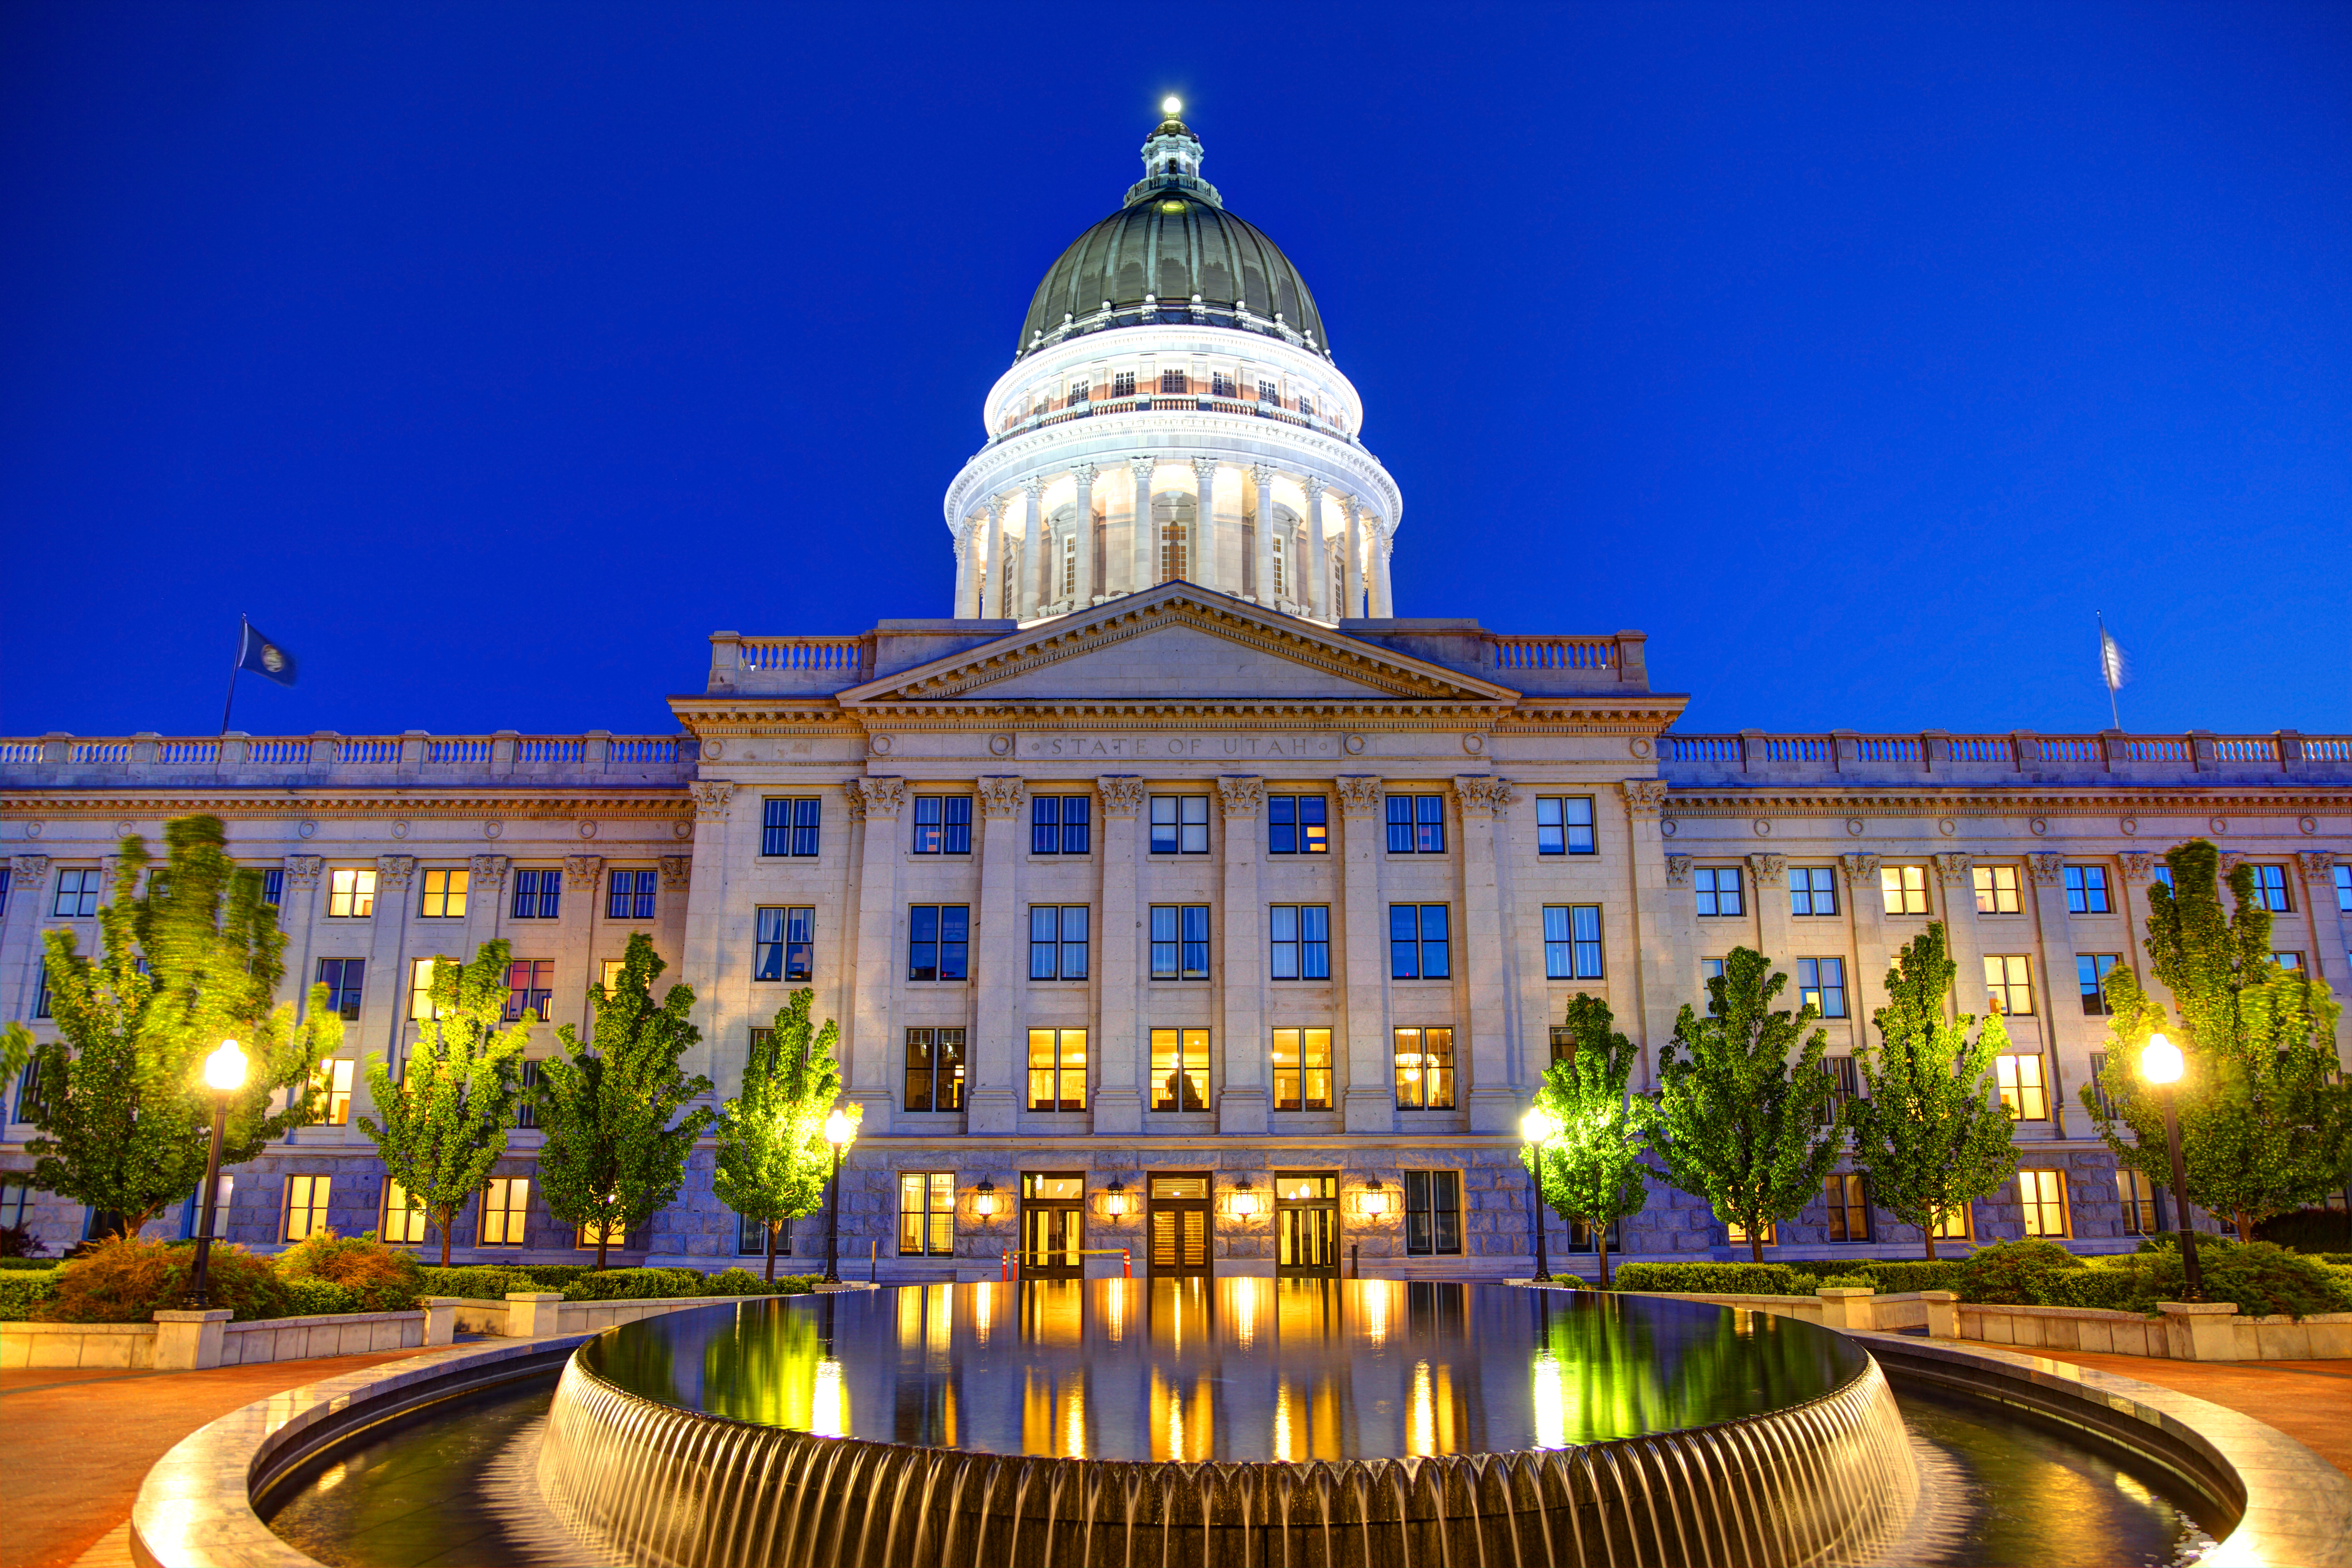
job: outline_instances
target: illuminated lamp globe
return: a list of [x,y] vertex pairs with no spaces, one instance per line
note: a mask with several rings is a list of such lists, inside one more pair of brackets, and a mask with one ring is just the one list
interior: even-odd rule
[[1387,1212],[1388,1195],[1381,1183],[1376,1178],[1368,1184],[1360,1197],[1360,1205],[1364,1215],[1370,1218],[1379,1218]]
[[1232,1209],[1236,1217],[1246,1220],[1255,1216],[1258,1209],[1258,1198],[1251,1184],[1245,1176],[1238,1184],[1232,1197]]
[[1523,1140],[1528,1143],[1541,1144],[1558,1134],[1560,1130],[1559,1121],[1550,1112],[1539,1107],[1530,1109],[1522,1119],[1521,1129]]
[[1127,1209],[1126,1189],[1123,1182],[1114,1179],[1108,1185],[1106,1193],[1105,1208],[1107,1214],[1113,1218],[1123,1217]]
[[1162,105],[1163,113],[1171,117],[1181,114],[1182,107],[1181,100],[1173,94],[1164,99]]
[[2185,1059],[2182,1052],[2160,1032],[2151,1036],[2143,1049],[2140,1059],[2142,1076],[2153,1084],[2168,1086],[2179,1082],[2185,1071]]
[[837,1148],[849,1142],[853,1135],[853,1122],[843,1110],[836,1109],[828,1116],[824,1128],[824,1136],[828,1142]]
[[974,1188],[974,1211],[982,1217],[992,1216],[995,1210],[995,1188],[992,1181],[984,1180]]
[[232,1092],[241,1088],[245,1082],[247,1068],[247,1058],[238,1042],[229,1038],[205,1058],[204,1075],[207,1086],[219,1092]]

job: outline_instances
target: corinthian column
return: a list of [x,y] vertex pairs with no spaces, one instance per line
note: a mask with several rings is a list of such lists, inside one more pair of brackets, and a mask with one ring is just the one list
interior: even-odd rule
[[1373,561],[1374,577],[1372,615],[1376,617],[1387,618],[1394,616],[1390,559],[1393,545],[1392,535],[1384,529],[1376,531]]
[[1083,463],[1074,466],[1073,476],[1076,487],[1076,513],[1075,527],[1081,564],[1074,595],[1076,605],[1082,605],[1106,591],[1103,584],[1095,580],[1096,563],[1093,546],[1093,525],[1092,483],[1097,470],[1093,464]]
[[981,619],[1003,618],[1006,612],[1006,600],[1004,595],[1002,532],[1003,504],[1000,499],[992,498],[987,504],[982,550],[980,599],[977,613]]
[[1107,775],[1096,783],[1100,818],[1100,921],[1097,943],[1101,1004],[1093,1131],[1132,1135],[1141,1131],[1142,1098],[1139,1088],[1144,1065],[1139,1004],[1141,993],[1136,853],[1145,784],[1139,775]]
[[1032,619],[1038,612],[1040,562],[1050,562],[1050,552],[1043,541],[1040,501],[1043,480],[1034,476],[1023,483],[1024,521],[1023,557],[1017,591],[1021,609],[1016,618]]
[[956,565],[953,617],[961,617],[971,605],[973,591],[971,584],[971,541],[973,520],[968,516],[956,524],[953,533]]
[[978,782],[978,804],[982,816],[980,897],[971,929],[972,983],[975,997],[973,1026],[967,1052],[969,1095],[966,1126],[969,1132],[1013,1132],[1022,1100],[1017,1081],[1024,1055],[1019,986],[1025,976],[1026,927],[1014,902],[1024,826],[1018,820],[1026,796],[1023,779],[1013,775],[983,775]]
[[1218,464],[1212,458],[1195,458],[1192,464],[1196,479],[1196,501],[1197,538],[1193,541],[1192,560],[1190,563],[1192,580],[1206,589],[1219,589],[1218,556],[1214,519],[1214,479]]
[[1363,614],[1363,591],[1362,553],[1363,533],[1361,511],[1357,499],[1350,493],[1341,498],[1346,520],[1345,546],[1345,601],[1339,618],[1351,618]]
[[1157,583],[1156,547],[1151,520],[1151,480],[1156,463],[1150,457],[1137,457],[1129,461],[1134,486],[1130,537],[1131,552],[1131,571],[1130,592],[1142,592]]
[[1273,487],[1275,471],[1270,465],[1259,464],[1251,468],[1255,521],[1255,597],[1261,605],[1271,606],[1275,602],[1272,582],[1272,545],[1275,525]]
[[1295,565],[1301,578],[1304,591],[1294,593],[1296,601],[1307,606],[1308,616],[1318,619],[1328,618],[1326,603],[1329,595],[1327,579],[1328,561],[1324,551],[1320,502],[1324,486],[1310,475],[1302,479],[1306,505],[1306,547]]
[[1264,908],[1260,901],[1258,820],[1265,811],[1265,782],[1256,776],[1227,775],[1217,779],[1223,816],[1223,972],[1221,1088],[1216,1103],[1220,1133],[1260,1134],[1265,1131],[1269,1100],[1265,1073],[1269,1041],[1265,1029]]

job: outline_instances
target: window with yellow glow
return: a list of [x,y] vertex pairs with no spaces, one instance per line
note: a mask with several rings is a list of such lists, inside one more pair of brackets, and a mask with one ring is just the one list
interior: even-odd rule
[[284,1240],[298,1243],[327,1226],[331,1178],[326,1175],[292,1175],[288,1180]]
[[374,869],[338,868],[330,873],[328,917],[337,919],[371,919],[377,888],[377,873]]
[[2002,1103],[2014,1120],[2037,1121],[2050,1119],[2042,1058],[2033,1054],[2003,1054],[1996,1058],[1997,1080]]
[[2061,1238],[2068,1234],[2063,1173],[2056,1170],[2032,1169],[2020,1171],[2018,1178],[2021,1215],[2025,1236]]
[[1925,867],[1913,865],[1881,868],[1881,890],[1885,913],[1892,915],[1925,915],[1930,912]]
[[1028,1030],[1028,1054],[1029,1109],[1034,1111],[1077,1111],[1086,1110],[1087,1030],[1081,1029],[1044,1029]]
[[348,1058],[334,1058],[320,1062],[314,1069],[313,1081],[315,1091],[312,1104],[321,1125],[341,1126],[348,1123],[355,1063]]
[[1331,1033],[1328,1028],[1289,1028],[1272,1030],[1274,1110],[1278,1111],[1328,1110],[1332,1105]]
[[1989,1010],[2007,1016],[2030,1016],[2034,1012],[2030,964],[2027,955],[1987,955],[1983,960]]
[[1149,1032],[1151,1053],[1151,1109],[1156,1111],[1197,1111],[1208,1110],[1209,1062],[1209,1031],[1205,1029],[1155,1027]]
[[461,919],[466,915],[470,872],[457,868],[421,871],[423,889],[420,917],[430,919]]
[[1972,872],[1978,912],[1981,914],[2005,914],[2021,912],[2018,868],[2010,865],[1977,866]]
[[527,1177],[493,1177],[488,1181],[483,1194],[477,1241],[478,1247],[523,1247],[525,1240],[530,1184]]
[[915,1173],[900,1173],[898,1248],[901,1256],[952,1257],[954,1249],[955,1176],[951,1172]]
[[425,1240],[428,1215],[421,1200],[415,1199],[399,1183],[386,1179],[384,1210],[380,1234],[384,1242],[390,1245],[420,1245]]

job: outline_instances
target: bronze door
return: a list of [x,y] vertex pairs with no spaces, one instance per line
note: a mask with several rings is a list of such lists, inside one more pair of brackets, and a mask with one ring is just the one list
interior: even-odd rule
[[1148,1180],[1149,1271],[1154,1279],[1208,1278],[1211,1273],[1210,1247],[1210,1182],[1206,1175],[1154,1175]]
[[1083,1278],[1085,1176],[1081,1173],[1023,1173],[1021,1190],[1019,1275],[1024,1279],[1076,1279]]
[[1332,1173],[1275,1173],[1277,1277],[1286,1278],[1337,1279],[1339,1275],[1339,1242],[1337,1175]]

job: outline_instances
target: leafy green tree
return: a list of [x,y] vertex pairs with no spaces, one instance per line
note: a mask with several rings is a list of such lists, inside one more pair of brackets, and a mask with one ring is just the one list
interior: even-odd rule
[[454,1219],[467,1201],[483,1190],[515,1124],[520,1061],[528,1038],[529,1023],[505,1024],[509,943],[500,940],[484,942],[470,963],[442,956],[433,965],[429,994],[433,1017],[425,1023],[397,1085],[382,1053],[370,1054],[365,1074],[381,1123],[361,1116],[357,1124],[373,1142],[389,1175],[427,1213],[440,1236],[440,1264],[448,1266]]
[[681,1108],[713,1087],[707,1078],[685,1075],[679,1058],[701,1037],[687,1019],[695,997],[690,986],[674,984],[657,1005],[651,994],[652,984],[665,968],[646,934],[630,936],[621,971],[611,987],[590,988],[593,1043],[583,1045],[568,1024],[556,1031],[563,1053],[542,1062],[534,1099],[546,1141],[539,1157],[539,1177],[550,1207],[559,1221],[593,1229],[597,1238],[596,1268],[604,1268],[611,1237],[647,1224],[654,1214],[675,1199],[683,1184],[687,1158],[714,1113],[705,1106],[678,1118]]
[[[2235,907],[2225,911],[2220,897],[2217,848],[2200,838],[2167,852],[2173,885],[2152,884],[2147,945],[2153,977],[2168,989],[2178,1023],[2168,1028],[2188,1063],[2176,1094],[2189,1200],[2210,1213],[2231,1216],[2241,1241],[2252,1240],[2254,1224],[2272,1215],[2321,1200],[2343,1186],[2352,1167],[2352,1088],[2341,1082],[2333,1036],[2339,1009],[2325,984],[2271,960],[2272,918],[2256,895],[2253,869],[2241,864],[2227,879]],[[2142,1079],[2137,1058],[2150,1034],[2167,1026],[2166,1014],[2131,970],[2119,966],[2107,977],[2113,1044],[2103,1082],[2112,1111],[2091,1083],[2083,1086],[2081,1099],[2119,1163],[2162,1186],[2171,1180],[2160,1090]]]
[[1819,1068],[1826,1047],[1826,1031],[1811,1027],[1819,1015],[1810,1004],[1793,1015],[1769,1005],[1788,982],[1763,953],[1737,947],[1726,958],[1724,974],[1708,982],[1709,1012],[1703,1018],[1685,1004],[1661,1058],[1659,1087],[1647,1100],[1645,1122],[1654,1150],[1674,1185],[1709,1203],[1719,1218],[1746,1231],[1754,1261],[1760,1261],[1765,1227],[1796,1215],[1818,1196],[1841,1152],[1843,1119],[1830,1079]]
[[1646,1202],[1646,1168],[1642,1160],[1642,1118],[1627,1087],[1640,1054],[1629,1038],[1614,1029],[1612,1010],[1601,999],[1580,993],[1568,1005],[1565,1021],[1574,1045],[1570,1058],[1551,1063],[1534,1098],[1534,1108],[1547,1114],[1559,1131],[1535,1152],[1523,1146],[1521,1159],[1536,1174],[1544,1203],[1570,1225],[1583,1221],[1594,1233],[1601,1288],[1611,1285],[1607,1234],[1612,1222],[1640,1213]]
[[[773,1280],[777,1236],[784,1221],[812,1214],[823,1205],[833,1158],[823,1130],[841,1091],[836,1025],[830,1019],[813,1031],[811,989],[794,990],[774,1016],[772,1029],[750,1055],[740,1093],[720,1109],[714,1194],[738,1214],[762,1223],[767,1230],[766,1279]],[[854,1121],[859,1108],[845,1108]]]
[[1847,1108],[1855,1163],[1867,1172],[1872,1200],[1899,1220],[1922,1229],[1926,1258],[1935,1258],[1935,1232],[1940,1217],[1997,1190],[2016,1173],[2012,1117],[2000,1097],[1994,1060],[2010,1043],[1999,1014],[1987,1016],[1973,1044],[1967,1037],[1973,1016],[1948,1018],[1946,1006],[1957,969],[1948,954],[1945,928],[1939,921],[1902,950],[1887,976],[1888,1005],[1872,1015],[1882,1041],[1877,1050],[1857,1054],[1865,1095]]
[[[261,872],[233,865],[219,819],[195,816],[165,824],[166,860],[140,884],[152,861],[142,838],[125,837],[109,900],[99,913],[100,952],[85,957],[69,930],[45,932],[46,962],[59,1039],[36,1047],[21,1024],[9,1026],[0,1056],[37,1064],[31,1184],[115,1215],[130,1236],[203,1183],[215,1097],[202,1082],[202,1061],[226,1039],[238,1040],[249,1059],[245,1086],[227,1097],[224,1164],[251,1160],[271,1140],[314,1120],[312,1081],[318,1062],[340,1047],[342,1024],[314,987],[305,1022],[296,1023],[293,1003],[275,1004],[284,946],[274,908],[263,901]],[[269,1102],[282,1092],[286,1102],[273,1115]]]

